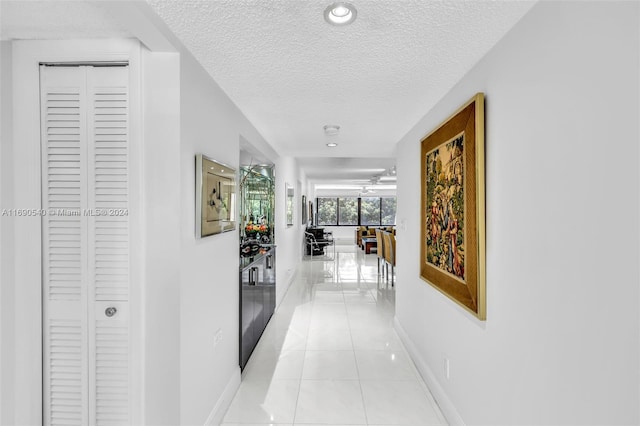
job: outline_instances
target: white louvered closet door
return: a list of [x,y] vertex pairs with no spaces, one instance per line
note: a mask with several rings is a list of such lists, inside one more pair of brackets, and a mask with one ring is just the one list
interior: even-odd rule
[[129,225],[128,154],[129,150],[128,107],[128,68],[123,66],[108,67],[78,66],[41,66],[42,185],[43,209],[47,214],[43,217],[43,377],[44,424],[49,425],[118,425],[130,423],[129,278]]

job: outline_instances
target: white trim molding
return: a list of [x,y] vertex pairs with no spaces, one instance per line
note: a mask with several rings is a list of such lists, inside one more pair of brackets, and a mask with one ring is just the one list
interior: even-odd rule
[[231,376],[220,397],[213,408],[205,423],[205,426],[216,426],[220,425],[241,383],[241,374],[239,366]]
[[416,347],[396,317],[394,317],[394,327],[397,333],[418,370],[420,374],[436,401],[449,425],[456,426],[464,426],[465,424],[462,418],[456,409],[453,403],[437,380],[435,375],[432,370],[420,355]]

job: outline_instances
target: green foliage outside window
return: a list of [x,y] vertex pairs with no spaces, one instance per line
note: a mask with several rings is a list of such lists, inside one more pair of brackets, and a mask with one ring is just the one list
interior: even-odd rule
[[317,198],[317,204],[318,208],[317,213],[317,225],[322,226],[349,225],[354,226],[358,225],[371,226],[386,226],[395,225],[396,207],[396,197],[367,197],[361,198],[349,197],[339,198]]
[[318,198],[317,203],[317,225],[337,225],[337,198]]
[[339,212],[338,223],[341,225],[358,225],[358,198],[339,198]]
[[361,199],[361,225],[365,225],[369,226],[374,225],[380,225],[380,197],[368,197]]
[[389,198],[381,198],[381,225],[395,225],[396,211],[396,198],[387,197]]

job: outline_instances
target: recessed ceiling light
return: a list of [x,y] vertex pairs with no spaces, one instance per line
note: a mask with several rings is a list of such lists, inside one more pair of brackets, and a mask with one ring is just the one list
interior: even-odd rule
[[338,2],[331,5],[326,8],[324,12],[324,16],[326,21],[331,24],[337,26],[350,24],[355,20],[357,15],[357,11],[355,7],[351,4],[342,2]]
[[332,143],[327,143],[326,146],[329,147],[336,147],[339,145],[336,143],[330,142]]

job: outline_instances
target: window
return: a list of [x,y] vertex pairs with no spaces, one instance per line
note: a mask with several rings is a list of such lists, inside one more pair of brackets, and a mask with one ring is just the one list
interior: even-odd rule
[[339,198],[338,209],[338,225],[358,225],[358,198]]
[[320,226],[355,226],[359,225],[368,226],[388,226],[395,225],[396,207],[396,197],[366,197],[362,198],[350,197],[335,198],[317,198],[317,224]]
[[338,218],[337,211],[337,205],[338,198],[317,198],[317,225],[338,225],[337,219]]
[[374,226],[380,226],[380,198],[374,197],[361,198],[361,225]]
[[381,225],[395,225],[396,211],[396,198],[381,198]]

